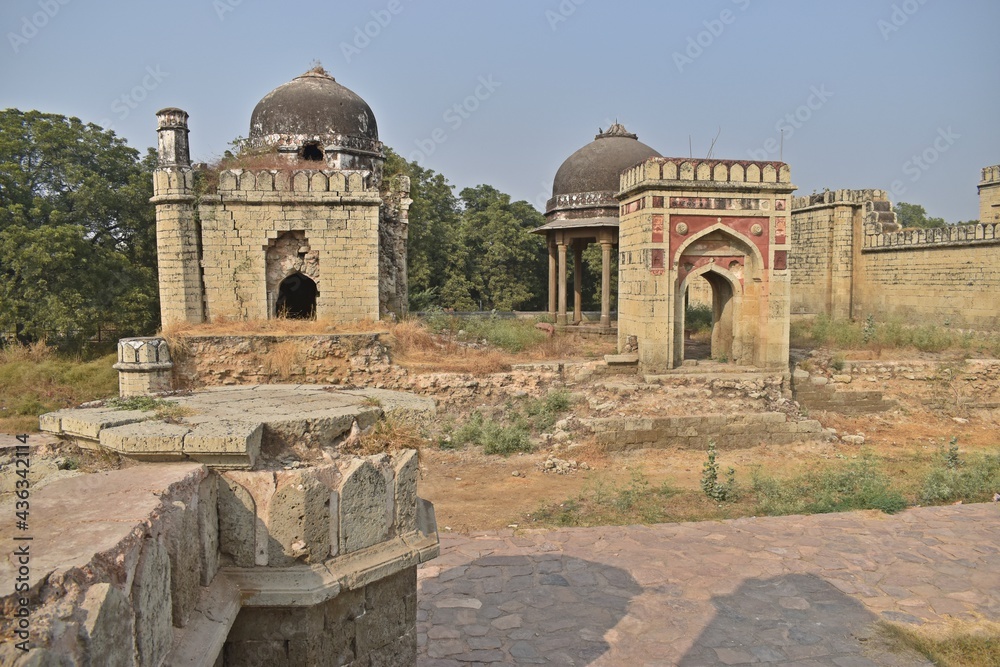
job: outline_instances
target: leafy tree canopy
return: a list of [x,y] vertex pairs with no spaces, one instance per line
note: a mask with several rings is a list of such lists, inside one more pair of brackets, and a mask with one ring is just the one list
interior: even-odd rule
[[894,211],[897,216],[897,221],[905,228],[941,228],[948,225],[943,218],[928,217],[924,206],[902,202],[895,204]]
[[111,131],[60,115],[9,109],[0,111],[0,332],[19,331],[23,336],[36,339],[57,334],[74,333],[83,338],[90,335],[100,326],[114,326],[123,334],[149,333],[155,328],[158,315],[155,262],[155,215],[148,201],[152,194],[151,174],[156,156],[150,152],[144,159]]

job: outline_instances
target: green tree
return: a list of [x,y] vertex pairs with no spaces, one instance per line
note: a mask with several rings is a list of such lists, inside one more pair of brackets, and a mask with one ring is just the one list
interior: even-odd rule
[[546,259],[545,240],[530,231],[544,224],[544,217],[526,201],[511,202],[511,197],[488,185],[481,185],[474,188],[466,188],[460,194],[463,204],[461,232],[462,252],[455,265],[463,268],[464,292],[451,297],[465,299],[485,309],[511,310],[543,307]]
[[906,228],[941,228],[948,225],[943,218],[929,218],[923,206],[899,201],[894,208],[899,224]]
[[0,111],[0,331],[18,330],[25,338],[42,338],[52,331],[77,333],[82,338],[93,334],[100,326],[114,326],[123,334],[148,333],[155,329],[158,311],[155,262],[155,217],[148,201],[152,194],[152,172],[156,157],[150,152],[144,159],[111,131],[60,115],[9,109]]

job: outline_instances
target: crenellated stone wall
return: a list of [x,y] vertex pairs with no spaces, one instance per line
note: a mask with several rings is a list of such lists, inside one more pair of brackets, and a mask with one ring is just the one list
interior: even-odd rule
[[[793,199],[791,233],[793,242],[789,262],[792,273],[792,316],[812,316],[823,314],[839,319],[864,318],[870,314],[879,319],[895,317],[917,323],[931,321],[958,327],[988,330],[1000,326],[1000,265],[996,262],[1000,245],[1000,223],[987,222],[936,229],[900,229],[886,192],[878,190],[839,190]],[[1000,190],[985,190],[979,187],[984,200]],[[994,175],[989,167],[983,177]]]

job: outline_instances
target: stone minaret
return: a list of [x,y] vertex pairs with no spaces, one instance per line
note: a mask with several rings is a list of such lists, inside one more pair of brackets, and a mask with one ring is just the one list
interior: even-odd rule
[[195,215],[194,175],[191,166],[186,112],[176,108],[167,108],[157,112],[159,165],[154,174],[154,197],[150,200],[156,207],[157,243],[161,321],[161,326],[165,327],[172,322],[200,323],[204,321],[203,291],[200,261],[200,233]]

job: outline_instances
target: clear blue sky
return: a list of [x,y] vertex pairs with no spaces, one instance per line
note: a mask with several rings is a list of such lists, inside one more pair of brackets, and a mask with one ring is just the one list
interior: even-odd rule
[[922,204],[933,215],[952,221],[978,218],[976,185],[983,166],[1000,163],[1000,3],[995,0],[722,0],[675,2],[644,0],[384,0],[362,1],[170,0],[5,0],[0,8],[0,106],[60,113],[112,126],[139,150],[155,144],[155,111],[177,105],[191,113],[192,149],[198,161],[220,155],[232,138],[247,134],[251,109],[265,93],[303,72],[317,59],[341,82],[365,98],[376,113],[382,140],[402,153],[447,176],[459,188],[486,182],[540,206],[560,163],[616,118],[664,155],[686,155],[705,156],[721,127],[713,155],[720,158],[779,157],[775,147],[785,126],[784,156],[801,195],[825,188],[898,188],[893,199]]

